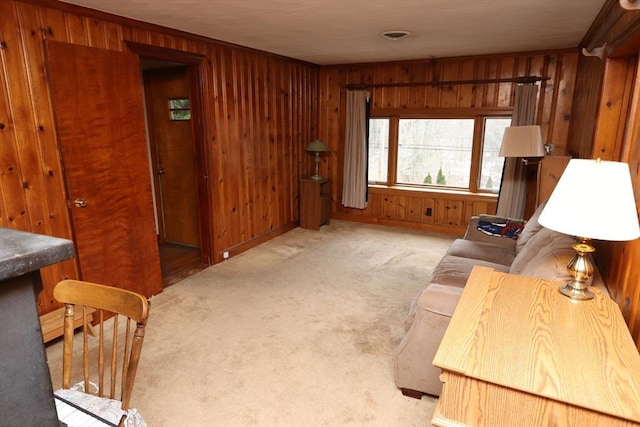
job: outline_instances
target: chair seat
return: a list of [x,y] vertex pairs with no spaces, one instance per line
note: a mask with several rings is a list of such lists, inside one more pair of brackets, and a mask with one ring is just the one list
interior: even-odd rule
[[[127,415],[124,426],[129,427],[146,427],[147,425],[135,408],[131,408],[126,412],[122,410],[120,401],[96,396],[72,389],[58,389],[53,394],[74,406],[82,408],[113,425],[117,426],[123,415]],[[81,417],[75,418],[74,414],[63,414],[61,408],[64,405],[56,398],[56,405],[58,412],[59,419],[65,423],[68,427],[77,427],[93,425],[85,422]],[[110,426],[106,423],[101,423],[95,419],[96,426]]]

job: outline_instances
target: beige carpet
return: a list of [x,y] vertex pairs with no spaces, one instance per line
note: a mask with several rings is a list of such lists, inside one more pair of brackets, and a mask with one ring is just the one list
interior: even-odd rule
[[[298,228],[169,287],[151,300],[151,313],[132,402],[151,427],[202,426],[427,426],[435,406],[435,399],[427,397],[417,400],[403,396],[395,386],[393,364],[395,350],[404,332],[403,321],[411,301],[426,284],[431,271],[452,241],[450,236],[396,228],[339,221],[333,221],[318,232]],[[47,348],[55,389],[59,384],[61,343],[57,342]]]

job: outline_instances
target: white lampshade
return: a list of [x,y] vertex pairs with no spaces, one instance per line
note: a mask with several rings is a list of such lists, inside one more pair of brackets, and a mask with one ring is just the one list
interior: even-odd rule
[[640,228],[628,163],[581,159],[571,159],[556,186],[539,218],[539,223],[545,227],[566,234],[584,238],[614,241],[632,240],[640,237]]
[[542,141],[541,128],[536,124],[531,126],[513,126],[505,128],[503,136],[502,143],[499,154],[500,157],[520,157],[524,158],[531,157],[544,157],[545,153],[544,146]]

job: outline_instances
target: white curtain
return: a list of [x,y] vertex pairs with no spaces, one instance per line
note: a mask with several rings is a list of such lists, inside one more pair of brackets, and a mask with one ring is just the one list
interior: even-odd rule
[[[497,211],[497,215],[512,218],[523,218],[526,199],[526,181],[524,164],[520,158],[505,158],[505,161],[498,202]],[[523,126],[535,124],[538,88],[536,84],[525,84],[516,86],[511,126]]]
[[348,90],[347,95],[347,107],[346,112],[347,116],[346,127],[344,161],[342,204],[346,207],[362,209],[367,208],[367,171],[368,161],[366,136],[367,132],[366,113],[366,104],[369,93],[363,90]]

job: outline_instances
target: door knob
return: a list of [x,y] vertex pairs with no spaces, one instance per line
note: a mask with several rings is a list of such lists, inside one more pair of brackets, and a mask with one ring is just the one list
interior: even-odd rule
[[87,200],[83,198],[79,198],[75,199],[74,203],[76,207],[83,208],[87,206]]

